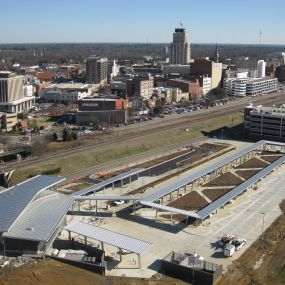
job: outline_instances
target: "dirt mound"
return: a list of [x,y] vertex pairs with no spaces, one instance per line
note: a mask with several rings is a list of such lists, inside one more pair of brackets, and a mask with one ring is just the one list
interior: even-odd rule
[[237,173],[235,174],[237,174],[247,180],[248,179],[260,171],[258,170],[239,170],[235,172]]
[[242,182],[243,182],[242,180],[230,172],[226,172],[218,177],[203,185],[203,187],[220,186],[233,186],[238,185]]
[[206,189],[201,192],[206,196],[212,201],[213,201],[217,199],[233,189],[233,188],[226,189],[222,188],[217,188],[213,189]]
[[236,168],[238,169],[247,168],[263,168],[269,165],[265,162],[255,157],[253,157],[242,164],[237,166]]

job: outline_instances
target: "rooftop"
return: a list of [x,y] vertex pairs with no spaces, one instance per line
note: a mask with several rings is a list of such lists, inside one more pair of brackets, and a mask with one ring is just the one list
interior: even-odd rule
[[53,84],[47,87],[48,88],[67,89],[83,89],[88,88],[92,85],[88,84],[82,83],[60,83],[58,84]]
[[22,214],[28,207],[36,197],[39,194],[45,190],[65,180],[65,178],[45,175],[38,175],[12,187],[0,192],[0,232],[5,232],[9,231]]
[[12,227],[10,231],[3,234],[4,237],[15,238],[29,240],[43,241],[47,242],[53,233],[59,223],[67,212],[73,201],[73,197],[51,191],[49,191],[49,195],[43,197],[34,201],[15,223]]

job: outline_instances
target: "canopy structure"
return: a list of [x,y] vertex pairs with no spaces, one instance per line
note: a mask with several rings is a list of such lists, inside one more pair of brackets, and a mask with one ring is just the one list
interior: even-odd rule
[[277,167],[285,162],[285,155],[281,156],[280,158],[269,165],[224,195],[200,210],[196,212],[187,211],[160,204],[154,202],[171,193],[186,185],[193,183],[202,177],[224,166],[237,160],[253,151],[261,150],[265,150],[268,145],[270,148],[281,147],[283,152],[285,149],[285,144],[283,143],[262,140],[237,152],[196,172],[188,176],[178,180],[166,186],[161,188],[156,191],[145,196],[143,198],[139,203],[143,205],[158,209],[167,211],[171,213],[181,214],[187,217],[192,217],[198,220],[202,220],[209,216],[221,207],[222,207],[231,200],[242,193],[257,182],[270,173]]
[[69,238],[71,238],[71,232],[81,235],[85,237],[85,243],[88,238],[101,242],[102,250],[104,250],[104,243],[114,246],[120,249],[120,261],[122,261],[122,250],[125,250],[131,253],[136,253],[138,257],[138,268],[142,267],[141,266],[140,258],[140,254],[147,250],[151,245],[151,243],[138,239],[122,234],[112,231],[98,227],[82,222],[77,222],[76,224],[70,225],[64,228],[69,232]]
[[75,201],[95,200],[110,201],[119,201],[117,200],[126,201],[131,200],[135,201],[136,200],[138,201],[142,199],[142,197],[138,196],[128,196],[110,195],[97,195],[93,196],[75,196],[73,197]]
[[250,152],[254,151],[260,147],[264,146],[265,141],[259,141],[257,143],[247,147],[229,156],[198,171],[188,176],[178,180],[162,188],[161,188],[154,192],[147,195],[143,198],[143,201],[150,202],[152,202],[164,196],[169,194],[174,191],[180,188],[197,180],[205,175],[206,175],[214,171],[243,156]]
[[135,168],[123,173],[122,173],[116,176],[101,182],[95,184],[87,188],[77,192],[72,196],[80,196],[89,195],[104,188],[105,187],[112,185],[117,182],[120,181],[125,180],[123,179],[129,178],[131,182],[131,177],[134,175],[140,175],[138,174],[145,170],[146,169],[140,168]]
[[45,190],[49,189],[55,186],[66,179],[62,177],[51,176],[45,175],[38,175],[27,180],[12,187],[0,192],[0,233],[9,231],[14,224],[19,218],[21,215],[29,206],[37,196]]
[[129,236],[112,231],[102,228],[98,227],[82,222],[78,222],[74,224],[66,227],[65,228],[67,231],[76,233],[81,235],[113,246],[135,253],[140,254],[146,250],[150,247],[151,243],[143,241],[139,239],[133,238]]

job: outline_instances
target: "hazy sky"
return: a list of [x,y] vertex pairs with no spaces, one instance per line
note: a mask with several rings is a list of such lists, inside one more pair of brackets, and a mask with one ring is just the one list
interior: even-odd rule
[[285,44],[285,0],[143,0],[24,0],[0,0],[1,13],[0,20],[0,43],[73,42],[170,42],[175,27],[182,23],[187,28],[190,42],[197,43],[248,43],[255,44],[259,42],[259,32],[261,27],[262,32],[261,43],[266,44]]

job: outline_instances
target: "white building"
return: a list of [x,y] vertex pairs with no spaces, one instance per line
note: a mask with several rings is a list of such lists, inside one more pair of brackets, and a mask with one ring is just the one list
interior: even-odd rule
[[248,81],[248,78],[229,78],[231,79],[226,79],[224,82],[224,88],[227,96],[242,97],[246,96],[246,85]]
[[247,96],[255,96],[270,93],[278,90],[278,79],[276,78],[264,78],[266,77],[262,78],[251,80],[247,83]]
[[188,42],[188,36],[186,30],[183,28],[176,28],[174,33],[173,34],[173,41],[170,45],[170,63],[173,64],[180,64],[184,65],[190,63],[191,56],[191,52],[190,45]]
[[76,102],[81,99],[85,97],[89,96],[96,90],[91,84],[73,83],[62,83],[58,84],[53,84],[49,86],[41,91],[40,96],[42,98],[47,102],[51,102],[70,103]]
[[4,71],[0,73],[0,111],[4,112],[13,113],[17,113],[22,112],[28,110],[33,106],[35,101],[35,97],[29,92],[25,94],[28,96],[25,96],[24,77],[20,76],[17,76],[13,73]]
[[24,88],[24,96],[26,97],[30,97],[34,96],[34,87],[31,85],[25,85]]
[[212,88],[212,79],[211,77],[203,76],[202,83],[202,94],[203,96],[209,93],[209,92]]
[[258,78],[262,78],[265,77],[266,63],[264,60],[259,60],[257,64],[257,76]]
[[275,78],[263,77],[265,78],[259,78],[255,79],[251,78],[234,78],[226,79],[224,82],[224,86],[226,93],[227,96],[243,97],[246,96],[255,96],[269,93],[277,91],[278,87],[278,80],[279,79]]

